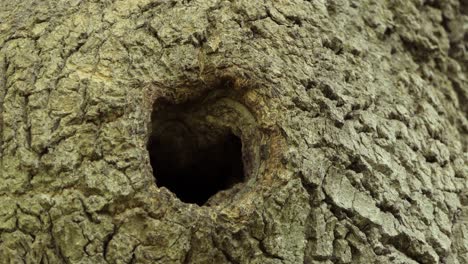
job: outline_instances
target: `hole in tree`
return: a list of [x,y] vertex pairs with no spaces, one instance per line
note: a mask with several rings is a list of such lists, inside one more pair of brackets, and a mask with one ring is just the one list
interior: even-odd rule
[[232,133],[230,129],[203,122],[194,117],[192,113],[193,109],[183,107],[173,106],[166,109],[154,111],[152,115],[152,131],[147,146],[150,156],[150,160],[156,182],[159,187],[165,187],[174,193],[183,202],[202,205],[212,196],[221,190],[225,190],[244,180],[244,171],[242,157],[242,143],[240,138]]

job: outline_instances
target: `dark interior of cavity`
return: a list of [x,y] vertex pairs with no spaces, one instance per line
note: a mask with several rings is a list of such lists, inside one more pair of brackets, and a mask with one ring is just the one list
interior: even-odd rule
[[242,144],[241,139],[232,133],[229,129],[213,126],[208,126],[199,122],[193,122],[193,108],[185,106],[171,106],[154,110],[152,116],[152,128],[147,147],[149,152],[152,169],[158,187],[165,187],[174,193],[183,202],[203,205],[208,199],[219,191],[227,189],[244,180],[244,171],[242,157]]

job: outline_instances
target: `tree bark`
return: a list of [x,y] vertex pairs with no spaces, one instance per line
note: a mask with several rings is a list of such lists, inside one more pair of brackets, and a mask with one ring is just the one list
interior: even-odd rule
[[[288,1],[158,0],[102,1],[6,0],[0,2],[0,257],[2,263],[417,263],[468,263],[468,135],[467,34],[467,1],[448,0],[344,1]],[[236,155],[237,140],[243,145]]]

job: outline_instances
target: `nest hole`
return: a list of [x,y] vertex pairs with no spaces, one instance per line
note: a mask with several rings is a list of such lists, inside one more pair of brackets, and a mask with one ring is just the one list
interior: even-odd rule
[[206,117],[210,114],[202,111],[197,111],[193,106],[181,105],[172,105],[161,107],[153,107],[151,130],[147,146],[154,177],[158,187],[165,187],[175,194],[182,202],[204,205],[208,199],[220,191],[228,189],[234,185],[245,180],[242,153],[242,141],[240,137],[234,134],[229,127],[206,121]]

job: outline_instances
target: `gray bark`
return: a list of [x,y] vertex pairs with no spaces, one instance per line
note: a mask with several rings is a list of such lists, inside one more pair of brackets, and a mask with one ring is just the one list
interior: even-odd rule
[[[464,0],[328,1],[294,1],[152,0],[110,1],[0,0],[0,259],[2,263],[460,263],[468,263],[467,68],[467,6]],[[171,142],[176,148],[164,150],[191,169],[201,144],[215,144],[229,131],[241,139],[245,179],[212,196],[203,206],[181,200],[168,188],[158,185],[158,166],[151,165],[147,144],[153,136]],[[173,117],[184,122],[171,133],[160,136],[162,124]],[[171,137],[189,132],[193,142]],[[179,114],[172,110],[184,104],[191,105]]]

